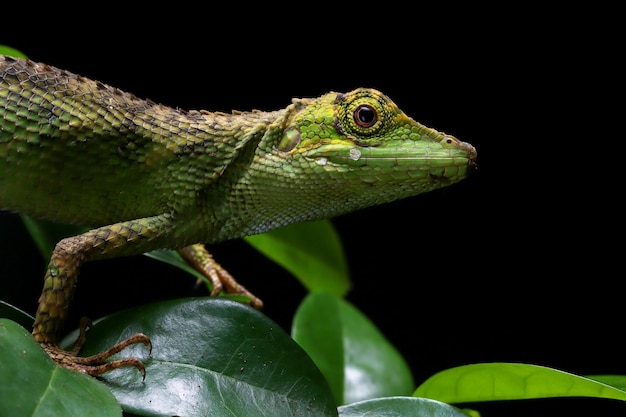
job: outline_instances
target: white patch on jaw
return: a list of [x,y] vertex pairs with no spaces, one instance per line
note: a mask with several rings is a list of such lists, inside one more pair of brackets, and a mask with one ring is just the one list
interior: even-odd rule
[[351,148],[349,151],[349,156],[351,159],[356,161],[360,159],[361,155],[361,151],[359,149],[355,148]]
[[324,166],[326,165],[328,161],[327,158],[320,158],[316,161],[318,165]]

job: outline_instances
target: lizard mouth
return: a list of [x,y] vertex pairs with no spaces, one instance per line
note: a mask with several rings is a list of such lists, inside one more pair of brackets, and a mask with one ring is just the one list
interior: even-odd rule
[[378,183],[383,180],[392,183],[408,182],[413,183],[424,183],[432,182],[433,189],[459,181],[469,176],[476,168],[477,151],[471,144],[457,140],[456,138],[443,136],[440,141],[420,141],[398,140],[393,143],[388,142],[383,146],[361,146],[353,142],[348,144],[342,143],[326,144],[303,152],[303,156],[309,158],[317,164],[340,171],[357,169],[360,173],[357,177],[364,183]]
[[477,169],[477,163],[475,159],[472,159],[468,160],[468,169],[471,171],[476,171]]
[[322,146],[304,153],[307,156],[316,159],[320,165],[332,161],[342,164],[370,165],[374,164],[387,165],[403,165],[417,169],[441,166],[465,166],[469,169],[476,169],[476,163],[477,153],[474,147],[469,143],[457,141],[454,146],[447,148],[426,143],[410,142],[406,145],[396,147],[392,146],[379,147],[373,146],[366,146],[338,144]]
[[477,169],[477,152],[474,146],[466,142],[459,142],[459,147],[466,150],[467,152],[468,159],[467,166],[469,171],[473,171]]

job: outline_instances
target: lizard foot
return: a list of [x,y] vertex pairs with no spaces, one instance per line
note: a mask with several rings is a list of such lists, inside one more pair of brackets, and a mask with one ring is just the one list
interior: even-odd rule
[[234,277],[220,265],[206,249],[204,245],[200,244],[196,244],[177,250],[184,260],[211,281],[213,288],[210,296],[218,296],[223,289],[230,294],[236,294],[243,295],[249,298],[248,304],[260,311],[263,307],[263,302],[257,297],[236,281]]
[[123,367],[135,367],[141,374],[144,380],[146,374],[144,364],[137,358],[129,358],[107,361],[107,359],[123,350],[129,346],[140,343],[144,344],[151,353],[152,347],[150,339],[144,333],[138,333],[116,344],[104,351],[94,355],[86,357],[79,357],[77,355],[86,340],[86,330],[90,323],[87,319],[83,318],[81,321],[79,338],[74,346],[71,350],[65,350],[53,343],[43,342],[40,343],[42,347],[54,361],[63,367],[85,373],[94,376],[101,375],[112,370]]

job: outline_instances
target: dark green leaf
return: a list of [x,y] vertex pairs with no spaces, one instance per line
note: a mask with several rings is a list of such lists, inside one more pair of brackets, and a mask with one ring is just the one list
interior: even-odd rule
[[340,240],[331,222],[327,220],[308,222],[291,225],[258,235],[246,237],[245,240],[258,250],[293,274],[310,291],[324,291],[341,296],[346,294],[350,286],[349,274],[347,265]]
[[120,406],[107,388],[92,377],[57,366],[41,348],[27,330],[10,320],[2,318],[0,324],[0,416],[19,417],[23,416],[40,417],[82,417],[86,416],[103,417],[122,416]]
[[[188,263],[183,258],[176,250],[156,250],[143,254],[146,256],[169,264],[189,273],[205,284],[209,292],[212,292],[213,286],[209,279],[195,269]],[[223,291],[218,296],[228,299],[238,301],[244,303],[249,303],[250,298],[244,295],[236,294],[229,294]]]
[[337,411],[327,383],[306,353],[277,325],[261,313],[240,303],[222,299],[198,298],[157,303],[118,313],[99,321],[88,333],[88,340],[84,350],[85,355],[103,350],[118,341],[138,332],[146,333],[152,339],[153,349],[151,356],[143,345],[132,346],[119,355],[139,357],[145,362],[147,375],[144,382],[135,368],[119,369],[106,374],[103,378],[125,410],[136,414],[150,416],[241,416],[256,415],[289,416],[336,416]]
[[431,417],[466,417],[469,415],[454,407],[447,404],[432,400],[422,398],[404,397],[390,397],[363,401],[344,406],[339,407],[339,417],[404,417],[408,416]]
[[209,292],[212,288],[212,283],[202,274],[195,269],[188,263],[187,263],[177,251],[173,250],[157,250],[150,252],[144,254],[149,257],[171,265],[183,270],[205,283],[209,289]]
[[345,404],[378,397],[408,395],[413,391],[415,385],[407,364],[399,353],[380,332],[370,320],[348,302],[332,294],[315,292],[309,295],[301,304],[295,316],[291,335],[308,353],[328,380],[338,404]]
[[24,311],[1,300],[0,301],[0,318],[4,318],[8,319],[17,323],[23,327],[28,329],[32,328],[34,318]]
[[562,371],[541,366],[515,363],[487,363],[468,365],[447,369],[432,376],[419,386],[413,395],[417,397],[424,397],[434,399],[448,403],[458,403],[558,397],[592,397],[613,399],[626,401],[626,392],[612,386],[587,378]]

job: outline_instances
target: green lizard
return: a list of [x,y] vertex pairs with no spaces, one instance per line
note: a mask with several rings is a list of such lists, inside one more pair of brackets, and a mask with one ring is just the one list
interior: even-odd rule
[[70,352],[57,347],[81,264],[92,260],[139,254],[161,248],[177,249],[189,263],[214,282],[213,295],[223,291],[248,295],[251,305],[260,308],[263,303],[234,280],[211,256],[203,245],[263,232],[292,223],[327,218],[448,186],[465,178],[475,165],[476,151],[471,145],[420,124],[403,113],[388,97],[373,89],[360,88],[348,93],[331,92],[316,98],[293,99],[286,108],[275,111],[223,112],[187,111],[167,107],[49,65],[0,55],[0,208],[62,223],[93,227],[89,232],[59,241],[47,267],[32,334],[53,359],[64,366],[96,376],[121,366],[134,366],[145,373],[142,363],[136,358],[106,361],[111,355],[136,342],[151,346],[148,336],[139,333],[95,357],[78,357],[79,344]]

